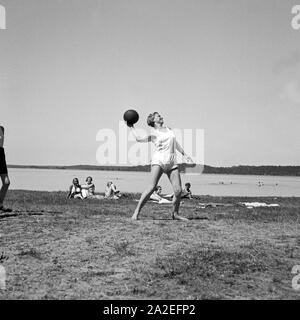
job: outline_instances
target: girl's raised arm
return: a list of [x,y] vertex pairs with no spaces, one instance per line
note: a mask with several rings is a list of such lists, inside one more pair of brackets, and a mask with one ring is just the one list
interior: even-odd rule
[[147,137],[142,137],[138,136],[138,135],[134,127],[132,126],[130,126],[131,131],[135,138],[137,142],[151,142],[153,138],[153,136],[151,135],[145,136]]

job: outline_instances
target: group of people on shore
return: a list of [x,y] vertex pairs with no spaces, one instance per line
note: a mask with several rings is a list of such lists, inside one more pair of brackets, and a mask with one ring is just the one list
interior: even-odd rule
[[[116,185],[112,181],[108,181],[105,189],[104,196],[99,194],[95,194],[95,185],[91,176],[87,176],[85,184],[80,184],[78,178],[73,178],[72,184],[69,188],[69,192],[67,198],[70,199],[85,199],[89,198],[96,199],[113,199],[118,200],[122,196],[121,192],[117,189]],[[151,195],[149,200],[163,204],[164,203],[172,203],[172,201],[174,196],[173,192],[172,194],[162,195],[162,186],[157,186]],[[191,185],[188,181],[185,186],[181,193],[181,199],[192,199]]]
[[86,179],[86,183],[81,185],[79,182],[78,178],[74,178],[72,182],[72,184],[69,188],[68,199],[85,199],[89,198],[96,199],[119,199],[122,195],[113,182],[109,181],[106,186],[104,194],[104,196],[97,194],[95,194],[95,184],[93,183],[93,179],[90,175]]

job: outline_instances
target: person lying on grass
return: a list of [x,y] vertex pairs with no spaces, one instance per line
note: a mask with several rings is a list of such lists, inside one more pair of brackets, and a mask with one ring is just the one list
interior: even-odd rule
[[159,203],[172,203],[172,201],[166,199],[161,196],[162,189],[161,186],[157,186],[153,192],[150,197],[150,200],[152,200]]

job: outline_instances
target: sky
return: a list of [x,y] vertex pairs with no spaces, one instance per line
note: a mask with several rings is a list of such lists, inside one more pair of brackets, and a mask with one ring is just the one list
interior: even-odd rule
[[205,164],[217,166],[246,165],[299,165],[300,153],[299,133],[300,111],[300,30],[294,30],[291,25],[293,6],[298,3],[294,0],[74,0],[0,0],[6,10],[7,30],[0,30],[0,124],[6,128],[5,146],[7,162],[11,164],[63,165],[82,164],[97,164],[96,155],[101,142],[96,141],[97,132],[105,128],[112,129],[118,134],[119,123],[125,110],[133,108],[139,112],[140,119],[136,126],[148,130],[146,119],[149,113],[157,111],[162,114],[168,126],[175,128],[204,130]]

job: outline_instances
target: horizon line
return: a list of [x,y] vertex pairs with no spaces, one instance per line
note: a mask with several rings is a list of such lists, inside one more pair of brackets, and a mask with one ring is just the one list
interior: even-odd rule
[[[53,165],[27,164],[7,164],[8,167],[15,167],[17,166],[28,167],[32,166],[37,167],[70,167],[79,166],[100,167],[139,167],[152,165],[149,162],[149,164],[125,165],[110,165],[90,164],[73,164],[63,165],[57,164]],[[196,166],[202,166],[217,167],[221,168],[240,167],[244,166],[253,167],[264,167],[268,166],[275,167],[300,167],[300,163],[299,165],[289,164],[263,164],[259,165],[253,164],[248,164],[228,165],[218,165],[200,164],[196,164]],[[188,165],[190,164],[184,163],[177,163],[180,164],[184,164]]]

